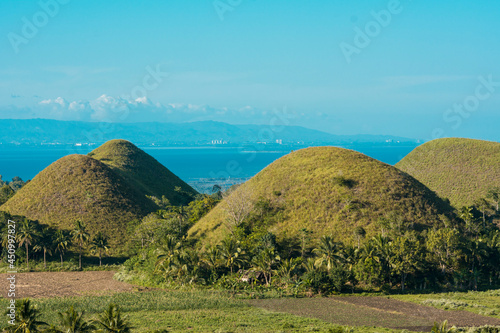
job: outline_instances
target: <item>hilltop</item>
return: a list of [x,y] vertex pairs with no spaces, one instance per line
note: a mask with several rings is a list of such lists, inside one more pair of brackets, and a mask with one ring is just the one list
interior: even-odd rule
[[66,229],[71,229],[75,220],[80,219],[87,223],[88,229],[91,234],[101,231],[108,235],[113,243],[118,244],[125,240],[127,224],[134,219],[138,219],[155,209],[155,205],[141,193],[128,184],[125,179],[118,175],[102,162],[84,155],[69,155],[58,160],[39,173],[35,178],[21,189],[6,203],[0,207],[0,209],[15,215],[23,215],[34,220],[38,220],[43,223]]
[[193,196],[197,194],[195,190],[170,171],[151,156],[140,149],[130,142],[125,140],[111,140],[89,153],[88,155],[95,159],[100,161],[107,165],[126,180],[135,190],[145,195],[154,196],[160,198],[164,195],[173,205],[185,205],[191,201]]
[[369,236],[379,232],[382,227],[378,221],[385,221],[389,224],[403,228],[411,228],[419,230],[441,223],[444,216],[452,217],[452,208],[422,184],[407,174],[391,166],[354,151],[333,147],[317,147],[299,150],[283,157],[271,164],[250,180],[235,190],[208,214],[192,227],[188,234],[192,237],[197,237],[210,244],[217,243],[228,234],[233,225],[240,221],[254,217],[254,222],[281,237],[296,236],[305,228],[312,232],[312,239],[318,239],[321,235],[333,234],[337,240],[353,241],[355,227],[363,227]]
[[411,175],[442,197],[450,200],[451,204],[457,208],[473,205],[476,200],[485,196],[490,187],[500,187],[500,143],[487,141],[457,138],[445,138],[431,141],[418,147],[397,164],[396,167]]

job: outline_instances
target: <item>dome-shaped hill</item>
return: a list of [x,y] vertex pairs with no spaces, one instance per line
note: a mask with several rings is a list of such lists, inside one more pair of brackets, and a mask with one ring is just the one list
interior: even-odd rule
[[476,200],[485,196],[491,187],[500,187],[500,143],[479,140],[456,138],[447,138],[434,140],[419,146],[399,162],[396,167],[411,175],[442,197],[450,200],[451,204],[457,208],[473,205]]
[[[380,230],[377,222],[381,218],[389,218],[419,229],[432,225],[440,221],[439,213],[452,217],[452,208],[440,199],[431,191],[412,177],[391,166],[354,151],[332,147],[318,147],[299,150],[277,160],[225,198],[222,202],[190,229],[189,236],[203,239],[203,242],[213,244],[218,242],[229,233],[229,229],[243,219],[251,208],[256,221],[264,221],[266,228],[281,237],[296,236],[304,227],[313,232],[313,239],[326,234],[334,234],[339,240],[348,241],[354,239],[353,230],[358,226],[364,227],[369,236]],[[263,211],[274,211],[275,216],[270,218]]]
[[[130,142],[125,140],[111,140],[89,153],[92,158],[102,161],[125,179],[127,180],[130,185],[143,194],[153,196],[160,198],[164,195],[173,205],[187,204],[197,192],[191,187],[170,171],[151,156],[140,149]],[[180,187],[181,191],[175,191],[175,187]]]
[[110,237],[110,241],[114,244],[121,244],[126,240],[125,236],[127,224],[132,220],[140,218],[155,209],[155,205],[147,198],[128,185],[124,179],[119,176],[103,163],[90,157],[82,155],[69,155],[58,160],[39,173],[36,177],[15,194],[9,201],[0,207],[1,210],[17,215],[23,215],[43,223],[67,229],[71,229],[75,220],[80,219],[86,223],[91,234],[102,231]]

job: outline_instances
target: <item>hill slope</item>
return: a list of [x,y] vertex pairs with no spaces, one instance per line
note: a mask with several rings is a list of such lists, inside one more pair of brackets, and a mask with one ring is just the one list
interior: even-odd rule
[[[161,198],[163,194],[169,199],[170,203],[176,205],[189,203],[197,192],[191,187],[170,171],[151,156],[135,146],[131,142],[123,140],[111,140],[89,153],[89,156],[102,162],[110,167],[127,181],[131,186],[144,195],[154,196]],[[180,187],[181,191],[175,191],[175,187]]]
[[432,141],[419,146],[396,165],[397,168],[406,172],[414,177],[444,198],[448,198],[454,207],[459,208],[465,205],[471,205],[479,198],[484,197],[490,187],[500,186],[500,143],[478,140],[455,138],[447,138]]
[[81,155],[69,155],[58,160],[39,173],[35,178],[21,189],[6,203],[0,207],[1,210],[17,215],[24,215],[31,219],[38,220],[43,223],[57,226],[62,228],[71,229],[75,220],[80,219],[87,223],[89,232],[94,235],[97,231],[103,231],[115,245],[124,242],[127,223],[142,216],[155,209],[155,205],[143,195],[128,185],[126,181],[103,163],[90,157]]
[[380,227],[376,223],[382,216],[419,229],[441,222],[438,214],[447,214],[452,217],[451,207],[440,199],[431,191],[412,177],[391,166],[354,151],[332,147],[317,147],[296,151],[274,162],[246,183],[242,185],[188,231],[191,237],[199,237],[208,243],[217,243],[226,235],[234,221],[247,213],[248,201],[252,207],[259,198],[263,198],[252,213],[258,215],[270,204],[277,212],[274,218],[265,217],[256,219],[268,221],[265,227],[280,237],[297,235],[303,227],[313,232],[313,238],[332,233],[340,240],[353,240],[353,231],[356,226],[363,226],[369,235],[378,231]]

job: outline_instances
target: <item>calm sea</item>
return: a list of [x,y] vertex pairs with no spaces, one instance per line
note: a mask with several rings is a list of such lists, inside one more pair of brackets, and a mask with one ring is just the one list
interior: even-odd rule
[[[275,160],[291,152],[292,148],[253,151],[239,148],[162,148],[140,147],[178,176],[198,189],[204,191],[213,184],[224,182],[225,186],[243,181],[253,176]],[[4,180],[10,180],[13,176],[18,176],[25,180],[31,179],[39,172],[58,159],[71,153],[67,148],[52,147],[48,146],[26,147],[0,146],[0,174]],[[360,144],[344,147],[362,152],[367,155],[389,164],[395,164],[417,146],[415,145],[397,145],[389,146],[378,144]],[[81,148],[78,153],[89,153],[90,148]],[[302,147],[294,147],[294,151]]]

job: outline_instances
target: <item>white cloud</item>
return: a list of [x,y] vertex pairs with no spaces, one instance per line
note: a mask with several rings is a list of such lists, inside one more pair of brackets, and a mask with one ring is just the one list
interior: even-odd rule
[[249,106],[245,106],[239,109],[231,109],[224,107],[217,108],[206,105],[182,104],[173,103],[164,105],[144,97],[133,100],[121,97],[115,97],[104,94],[93,100],[69,101],[61,97],[41,100],[35,107],[27,108],[6,108],[0,109],[0,118],[40,118],[57,120],[118,122],[181,122],[210,120],[234,123],[267,123],[275,114],[270,110],[262,110]]

